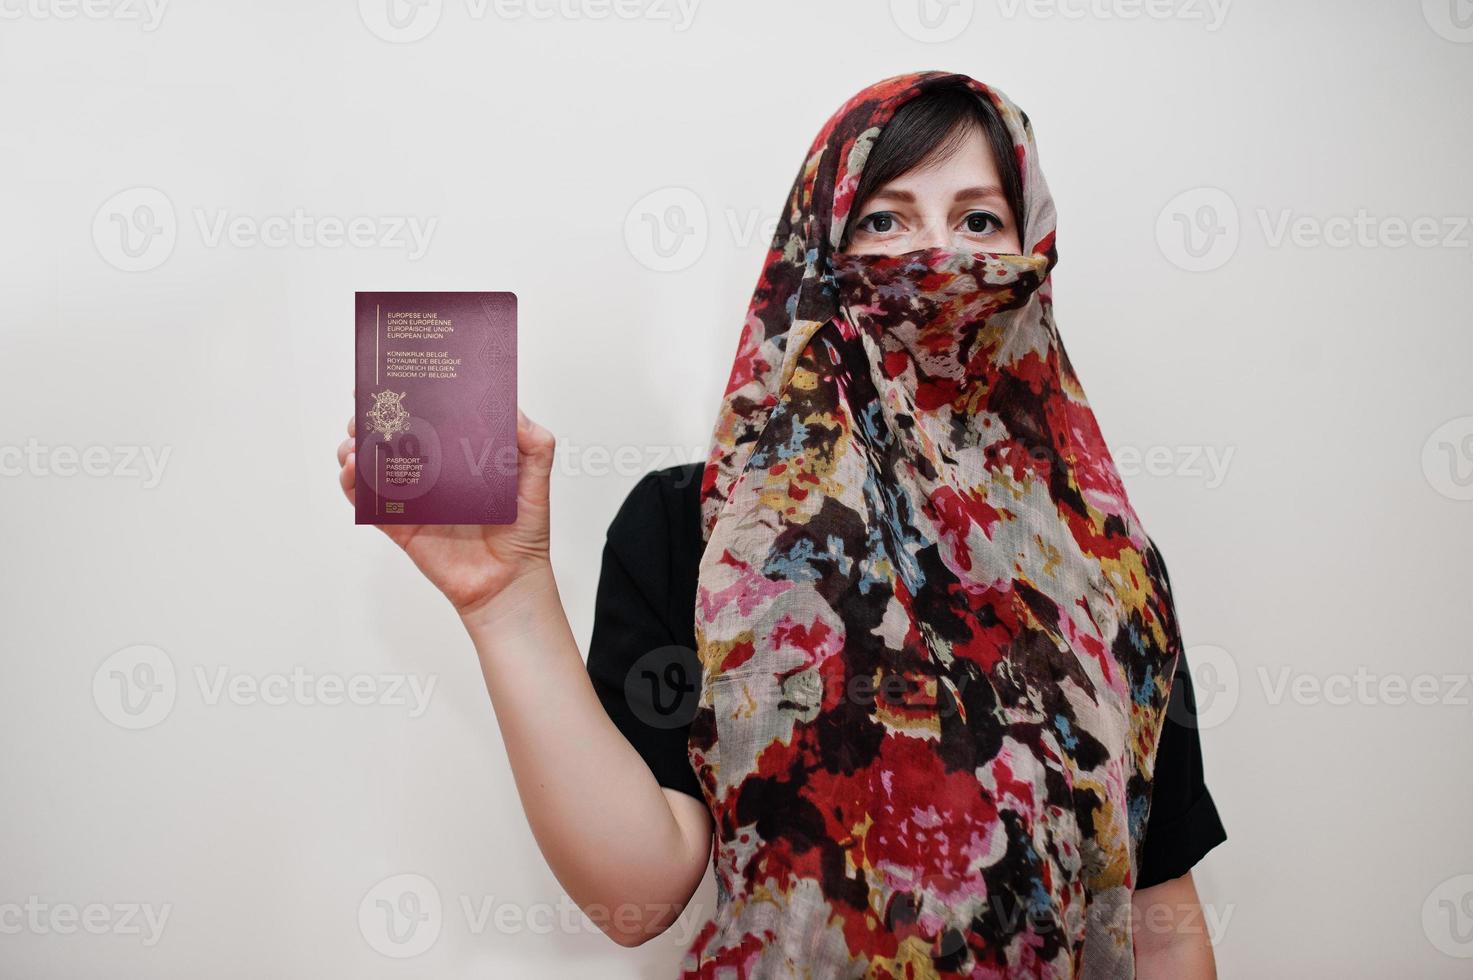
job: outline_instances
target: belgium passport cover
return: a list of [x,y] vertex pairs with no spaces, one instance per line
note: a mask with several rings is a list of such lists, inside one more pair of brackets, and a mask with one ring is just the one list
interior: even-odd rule
[[356,292],[356,441],[357,447],[356,524],[508,524],[516,520],[517,453],[516,442],[516,296],[509,292]]

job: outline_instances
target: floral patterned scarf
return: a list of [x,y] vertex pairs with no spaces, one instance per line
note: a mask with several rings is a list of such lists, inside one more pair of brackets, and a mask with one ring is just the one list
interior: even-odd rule
[[[1000,91],[962,75],[929,72],[888,79],[850,98],[818,135],[788,199],[747,316],[702,482],[703,551],[695,619],[703,676],[689,752],[716,824],[717,911],[685,956],[685,977],[1133,977],[1130,903],[1149,806],[1153,761],[1181,641],[1162,563],[1133,509],[1053,322],[1049,275],[1056,261],[1054,212],[1027,117]],[[938,86],[960,84],[993,103],[1011,134],[1024,184],[1023,255],[989,254],[938,247],[885,258],[838,252],[868,149],[900,105]]]

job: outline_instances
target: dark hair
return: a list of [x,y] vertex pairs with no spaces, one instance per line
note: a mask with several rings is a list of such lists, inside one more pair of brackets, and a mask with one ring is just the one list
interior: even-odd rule
[[[1020,247],[1027,248],[1024,235],[1023,187],[1011,136],[996,107],[990,100],[966,87],[958,85],[934,90],[909,101],[899,109],[885,126],[870,150],[855,193],[852,218],[870,197],[888,183],[913,170],[934,153],[944,156],[954,151],[976,126],[988,141],[999,170],[1004,194],[1018,227]],[[846,241],[852,228],[852,221],[845,231]]]

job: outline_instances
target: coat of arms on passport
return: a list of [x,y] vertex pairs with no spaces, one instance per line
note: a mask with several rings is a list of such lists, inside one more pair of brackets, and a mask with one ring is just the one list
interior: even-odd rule
[[410,416],[402,403],[408,392],[395,392],[386,390],[374,393],[372,406],[365,414],[369,430],[383,435],[383,440],[388,441],[395,435],[408,429]]

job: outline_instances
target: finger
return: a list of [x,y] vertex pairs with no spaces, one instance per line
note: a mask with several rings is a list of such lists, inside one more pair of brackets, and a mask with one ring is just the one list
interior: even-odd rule
[[378,528],[396,544],[405,549],[420,527],[415,525],[398,525],[376,524]]
[[340,486],[350,504],[355,503],[356,469],[356,453],[351,451],[346,456],[340,471]]
[[351,438],[356,438],[356,412],[355,415],[350,417],[347,428],[348,436]]
[[549,482],[555,454],[555,438],[551,432],[530,419],[519,408],[517,437],[518,449],[518,494],[532,504],[547,504]]
[[338,460],[341,466],[346,463],[348,455],[354,451],[354,440],[350,439],[345,439],[338,448],[337,453]]
[[555,438],[551,432],[532,420],[519,410],[518,417],[517,441],[519,457],[531,459],[549,466],[555,449]]

